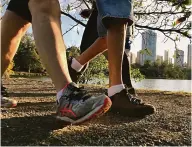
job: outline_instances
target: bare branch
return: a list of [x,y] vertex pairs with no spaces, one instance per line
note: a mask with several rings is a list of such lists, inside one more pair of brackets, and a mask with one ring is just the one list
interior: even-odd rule
[[79,24],[80,24],[85,27],[87,25],[85,24],[79,20],[75,18],[71,15],[62,11],[61,10],[61,14],[62,14],[70,18]]
[[83,0],[84,4],[86,5],[88,9],[91,9],[85,0]]
[[148,26],[143,26],[135,24],[136,27],[149,29],[152,30],[157,30],[161,32],[175,32],[179,34],[181,34],[186,37],[189,38],[191,38],[191,36],[185,33],[180,30],[172,29],[166,29],[156,28]]
[[78,23],[74,25],[64,33],[63,32],[62,36],[66,34],[74,28],[79,25]]

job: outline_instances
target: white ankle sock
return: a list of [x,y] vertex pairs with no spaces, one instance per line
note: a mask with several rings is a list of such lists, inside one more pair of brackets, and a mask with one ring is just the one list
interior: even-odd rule
[[71,67],[78,72],[80,72],[84,65],[82,65],[74,58],[73,57]]
[[117,93],[118,93],[124,89],[125,89],[125,88],[124,84],[120,84],[118,85],[112,86],[109,88],[108,89],[108,96],[110,97],[116,94]]
[[68,84],[66,84],[66,86],[58,92],[57,91],[56,98],[59,103],[59,101],[60,99],[63,94],[64,91]]

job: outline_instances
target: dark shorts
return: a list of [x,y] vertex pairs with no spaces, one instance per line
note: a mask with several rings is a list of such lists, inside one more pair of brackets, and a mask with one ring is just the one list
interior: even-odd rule
[[8,5],[7,10],[11,11],[15,13],[24,19],[30,22],[32,21],[32,17],[31,14],[29,10],[28,4],[29,0],[11,0]]

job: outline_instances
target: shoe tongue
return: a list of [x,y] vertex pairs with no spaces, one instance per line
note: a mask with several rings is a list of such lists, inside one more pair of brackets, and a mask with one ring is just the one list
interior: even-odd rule
[[63,89],[63,95],[67,95],[66,96],[70,95],[73,91],[74,87],[77,87],[78,89],[78,85],[76,83],[72,82],[68,84],[66,88]]

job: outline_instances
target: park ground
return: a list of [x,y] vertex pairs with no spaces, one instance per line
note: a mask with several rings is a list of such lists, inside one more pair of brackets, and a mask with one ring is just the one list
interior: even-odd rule
[[[146,102],[155,106],[157,110],[156,114],[142,118],[137,118],[123,117],[117,114],[113,114],[109,112],[103,116],[81,125],[75,126],[67,126],[56,123],[55,118],[55,90],[51,82],[39,81],[27,78],[10,78],[12,79],[2,81],[8,89],[10,97],[18,101],[18,105],[16,108],[8,109],[2,109],[1,118],[1,146],[39,146],[43,145],[58,146],[66,145],[71,146],[79,146],[83,145],[87,146],[94,145],[106,146],[129,145],[140,146],[151,145],[162,146],[160,145],[173,146],[181,146],[179,145],[191,146],[191,94],[180,92],[176,93],[170,92],[156,91],[138,90],[138,95]],[[91,85],[91,86],[85,85],[86,89],[92,93],[97,94],[104,92],[104,87]]]

